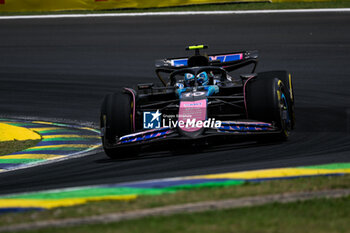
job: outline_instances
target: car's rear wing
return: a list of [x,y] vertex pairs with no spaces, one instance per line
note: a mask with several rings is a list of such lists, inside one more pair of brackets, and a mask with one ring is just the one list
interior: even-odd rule
[[[248,61],[253,61],[251,60],[257,61],[258,55],[258,51],[254,50],[256,51],[246,51],[236,52],[221,54],[217,54],[207,55],[209,59],[209,65],[223,67],[241,63],[244,63]],[[156,68],[160,68],[175,69],[184,68],[188,67],[188,59],[190,58],[182,57],[180,58],[169,58],[157,60],[155,64]]]

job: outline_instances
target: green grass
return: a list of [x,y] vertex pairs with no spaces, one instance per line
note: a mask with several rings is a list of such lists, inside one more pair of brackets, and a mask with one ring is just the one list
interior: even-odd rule
[[156,12],[179,11],[204,11],[239,10],[253,10],[276,9],[301,9],[324,8],[350,8],[350,0],[336,0],[334,1],[308,2],[294,2],[272,3],[265,2],[259,3],[239,3],[219,4],[197,5],[193,6],[173,7],[158,8],[144,9],[114,9],[110,10],[82,11],[78,10],[74,11],[45,12],[0,12],[0,16],[3,15],[19,15],[58,14],[80,14],[103,13],[121,13],[144,12]]
[[0,226],[11,225],[19,223],[26,223],[44,220],[61,219],[76,217],[80,217],[127,211],[133,210],[151,208],[179,204],[199,202],[213,200],[220,200],[251,196],[258,196],[272,194],[291,193],[295,192],[350,188],[350,174],[343,176],[328,176],[296,179],[290,180],[278,180],[259,183],[250,183],[240,186],[228,186],[217,188],[198,188],[193,190],[181,191],[172,194],[156,195],[142,196],[134,200],[126,202],[124,201],[111,201],[91,202],[87,204],[78,206],[54,209],[42,211],[35,211],[20,213],[13,213],[0,215]]
[[58,228],[51,228],[33,231],[25,231],[29,233],[33,232],[52,233],[64,232],[77,233],[93,233],[97,232],[102,233],[106,232],[110,233],[114,232],[123,233],[157,233],[161,233],[165,232],[170,233],[197,233],[224,233],[229,232],[252,233],[277,232],[292,233],[299,232],[318,233],[341,232],[350,232],[350,197],[345,198],[333,199],[319,199],[301,202],[297,202],[285,204],[270,204],[261,206],[215,211],[209,211],[201,213],[187,214],[180,214],[163,217],[165,216],[148,217],[136,220],[123,221],[118,223],[86,225],[76,227]]
[[29,140],[25,141],[16,141],[0,142],[0,155],[4,155],[16,152],[21,151],[28,148],[35,146],[41,140]]

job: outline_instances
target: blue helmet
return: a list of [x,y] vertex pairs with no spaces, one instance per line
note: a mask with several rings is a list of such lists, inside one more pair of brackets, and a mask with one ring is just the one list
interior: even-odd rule
[[208,85],[209,81],[209,80],[207,72],[204,71],[200,73],[197,76],[197,81],[198,85],[204,86]]

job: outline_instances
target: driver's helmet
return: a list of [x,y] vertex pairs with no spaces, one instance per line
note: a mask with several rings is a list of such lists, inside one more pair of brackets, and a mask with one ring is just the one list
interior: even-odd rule
[[[197,82],[199,86],[203,86],[208,85],[209,81],[208,74],[204,71],[197,75]],[[195,76],[193,74],[189,73],[185,73],[184,78],[184,82],[185,86],[190,87],[190,86],[194,86],[195,82]]]
[[194,86],[195,82],[195,76],[193,74],[189,73],[185,73],[184,76],[184,83],[186,87]]
[[207,72],[204,71],[202,72],[197,75],[197,82],[199,86],[204,86],[208,85],[209,81],[208,75]]

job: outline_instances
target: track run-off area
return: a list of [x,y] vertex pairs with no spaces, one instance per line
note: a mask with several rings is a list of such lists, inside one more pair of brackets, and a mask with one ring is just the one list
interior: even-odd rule
[[304,177],[321,176],[337,176],[350,174],[350,163],[340,163],[336,164],[331,164],[315,166],[309,166],[290,168],[263,169],[250,171],[222,173],[172,178],[120,183],[78,187],[69,188],[65,189],[49,190],[38,192],[33,192],[10,195],[0,196],[0,213],[15,212],[31,210],[41,210],[80,205],[92,201],[105,201],[109,200],[128,201],[133,200],[141,196],[152,196],[166,194],[172,194],[180,191],[197,189],[195,188],[214,187],[237,186],[249,183],[255,183],[272,180],[292,179]]
[[97,149],[101,147],[100,139],[98,130],[87,127],[57,123],[40,121],[36,121],[5,119],[0,119],[0,131],[3,131],[4,136],[11,135],[12,139],[8,141],[15,140],[19,141],[28,140],[37,140],[39,141],[35,146],[27,148],[25,150],[13,152],[6,154],[0,156],[0,173],[20,169],[46,164],[75,157],[91,154]]
[[292,73],[294,82],[297,125],[289,140],[283,143],[255,144],[238,144],[214,146],[197,150],[147,150],[135,158],[127,160],[111,160],[103,152],[10,172],[0,173],[0,195],[81,186],[124,183],[145,180],[247,171],[291,167],[305,167],[322,164],[339,164],[350,162],[350,80],[349,76],[350,42],[350,12],[309,12],[261,14],[175,15],[156,15],[144,17],[86,17],[31,19],[0,19],[0,111],[3,116],[15,117],[52,119],[51,122],[75,121],[79,124],[91,124],[98,127],[99,109],[104,95],[126,86],[157,81],[154,72],[154,60],[169,57],[180,57],[186,55],[185,46],[193,44],[209,44],[209,53],[215,53],[259,49],[260,61],[257,71],[278,70],[287,70]]

